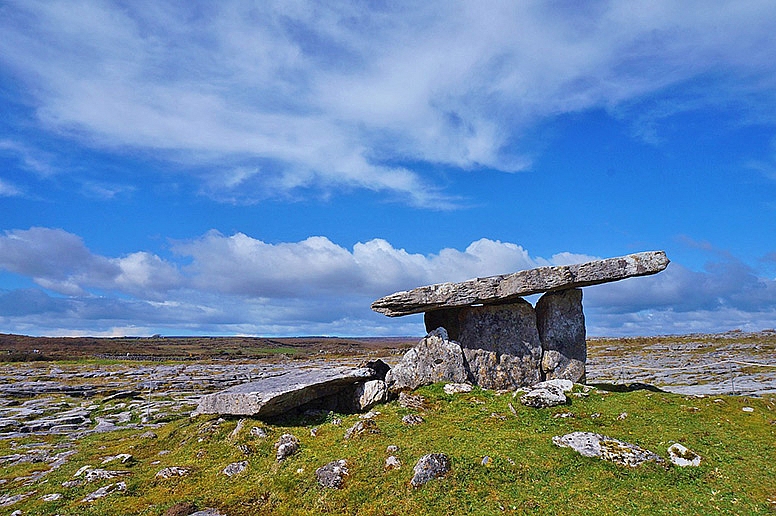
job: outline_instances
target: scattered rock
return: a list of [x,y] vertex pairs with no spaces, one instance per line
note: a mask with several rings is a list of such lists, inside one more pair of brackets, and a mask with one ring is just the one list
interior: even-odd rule
[[406,425],[411,426],[422,424],[425,420],[422,416],[415,414],[409,414],[402,417],[402,423]]
[[158,438],[157,434],[156,434],[152,431],[149,430],[140,435],[139,438],[144,439],[154,439]]
[[385,464],[385,469],[387,470],[398,469],[401,467],[401,462],[396,456],[392,455],[388,457],[387,458]]
[[287,433],[280,436],[279,440],[274,445],[277,451],[276,454],[276,459],[280,461],[284,460],[288,457],[298,452],[300,448],[300,440],[293,435]]
[[411,481],[411,485],[416,488],[435,478],[439,478],[445,474],[450,470],[450,463],[449,459],[445,454],[439,453],[435,453],[426,455],[420,458],[413,469],[414,475]]
[[568,400],[562,389],[555,385],[545,382],[545,385],[540,387],[534,387],[527,393],[520,397],[520,401],[523,405],[536,408],[544,408],[566,404]]
[[186,476],[190,474],[190,470],[186,468],[175,466],[171,466],[163,469],[156,473],[155,477],[158,478],[167,479],[177,477],[181,477]]
[[387,373],[385,381],[389,391],[397,393],[403,390],[414,390],[421,386],[443,381],[462,383],[467,381],[468,374],[464,364],[464,356],[460,345],[456,342],[448,340],[447,331],[443,328],[437,328],[421,340],[418,345],[407,351],[400,362]]
[[396,445],[388,445],[385,452],[394,454],[399,452],[399,447]]
[[47,502],[56,501],[62,498],[62,494],[60,493],[50,493],[52,494],[48,494],[41,497],[42,500]]
[[366,413],[359,416],[359,419],[373,419],[380,415],[382,413],[378,411],[370,411]]
[[623,420],[627,418],[628,417],[628,413],[626,412],[622,412],[624,413],[619,414],[617,418],[617,420]]
[[582,304],[582,290],[577,288],[545,293],[538,301],[535,308],[536,312],[537,327],[543,351],[541,362],[541,369],[547,379],[562,378],[567,379],[573,382],[583,382],[585,378],[586,348],[586,339],[585,322]]
[[746,406],[742,408],[742,411],[749,413],[753,413],[754,412],[754,408]]
[[690,450],[681,444],[677,443],[673,443],[668,449],[669,460],[674,464],[681,467],[692,466],[699,466],[702,458],[696,453]]
[[653,452],[632,444],[599,434],[588,432],[573,432],[562,436],[556,436],[551,439],[555,445],[561,447],[569,447],[586,457],[596,457],[622,465],[634,467],[648,461],[663,463],[663,459]]
[[114,431],[120,428],[119,426],[111,422],[101,418],[95,418],[98,422],[96,426],[94,427],[93,431],[97,433],[102,433],[107,432]]
[[253,436],[261,438],[266,438],[268,435],[265,429],[264,429],[260,427],[253,426],[250,431],[250,435]]
[[13,505],[37,493],[35,490],[30,492],[21,494],[13,495],[0,495],[0,507],[5,507]]
[[492,466],[493,460],[488,456],[484,456],[481,461],[481,465],[485,466],[487,467]]
[[118,461],[123,464],[128,463],[134,462],[134,457],[130,454],[123,453],[115,456],[110,456],[104,459],[101,464],[107,464],[111,462]]
[[364,420],[360,420],[345,432],[344,437],[346,439],[351,439],[366,434],[379,434],[380,430],[376,423],[373,419],[366,419]]
[[315,473],[319,484],[324,487],[328,488],[339,489],[342,487],[344,481],[344,477],[348,475],[347,461],[343,460],[337,460],[329,463],[324,466],[318,468]]
[[471,384],[465,383],[449,383],[444,385],[443,389],[446,394],[467,393],[472,391],[473,387]]
[[228,439],[232,440],[236,439],[243,428],[246,420],[244,419],[240,419],[232,432],[230,434]]
[[207,508],[200,511],[195,512],[189,515],[190,516],[226,516],[215,508]]
[[118,482],[100,488],[86,496],[82,501],[83,503],[91,502],[115,492],[121,492],[125,491],[127,486],[125,482]]
[[225,475],[231,477],[240,473],[246,469],[248,465],[248,461],[241,461],[232,463],[226,466],[222,472]]
[[560,389],[562,392],[567,393],[573,391],[574,384],[571,380],[559,378],[551,379],[532,385],[531,389],[543,388],[552,387]]

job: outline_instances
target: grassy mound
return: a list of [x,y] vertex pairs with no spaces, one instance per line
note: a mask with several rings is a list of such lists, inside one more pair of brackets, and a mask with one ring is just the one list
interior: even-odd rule
[[[30,486],[23,478],[50,466],[33,462],[10,466],[0,463],[0,491],[9,495],[34,493],[3,511],[22,510],[22,514],[101,515],[161,515],[176,504],[187,503],[201,508],[213,507],[230,516],[265,514],[568,514],[771,514],[776,513],[776,399],[717,396],[698,398],[645,390],[610,392],[598,389],[576,394],[569,405],[540,410],[523,407],[513,395],[475,389],[472,393],[447,395],[439,384],[417,391],[426,400],[422,409],[405,408],[394,402],[375,408],[381,413],[375,418],[379,431],[344,440],[344,432],[359,420],[357,415],[340,416],[331,414],[269,424],[248,419],[237,433],[238,420],[209,417],[175,419],[153,430],[157,437],[142,436],[146,430],[124,430],[86,436],[75,441],[77,451],[65,464]],[[702,456],[700,467],[678,468],[650,463],[631,469],[553,446],[551,437],[575,431],[592,431],[639,445],[665,457],[668,446],[678,441]],[[410,485],[414,463],[426,453],[445,453],[451,458],[451,472],[417,489]],[[315,479],[315,469],[337,459],[347,460],[349,473],[341,490],[322,488]],[[131,472],[125,476],[67,488],[62,486],[84,465]],[[68,442],[67,437],[33,437],[0,441],[0,457],[17,453],[26,444]],[[274,444],[283,433],[295,434],[301,442],[301,452],[277,463]],[[89,503],[80,501],[98,488],[119,481],[126,481],[126,489]],[[155,475],[169,465],[189,469],[189,475],[162,480]],[[385,470],[388,445],[397,445],[401,468]],[[247,469],[231,477],[221,473],[228,464],[247,460]],[[101,464],[104,458],[122,453],[132,454],[134,462]],[[403,415],[420,413],[426,421],[410,427],[401,422]],[[267,430],[268,438],[250,434],[254,425]],[[43,495],[62,493],[59,500],[43,501]]]

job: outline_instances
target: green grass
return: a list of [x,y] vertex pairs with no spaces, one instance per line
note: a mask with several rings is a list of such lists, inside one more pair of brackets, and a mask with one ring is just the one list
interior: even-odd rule
[[[14,479],[45,467],[42,463],[0,468],[0,479],[8,480],[0,489],[10,495],[37,490],[36,495],[3,510],[21,510],[23,514],[100,515],[125,514],[160,515],[177,502],[189,501],[201,508],[216,507],[229,516],[264,514],[356,514],[360,515],[461,514],[674,514],[776,514],[776,398],[711,397],[697,398],[650,391],[618,392],[593,391],[589,396],[572,398],[571,405],[540,410],[523,407],[512,395],[478,390],[468,394],[446,395],[439,384],[418,390],[427,399],[423,424],[410,427],[401,424],[401,416],[415,412],[394,402],[375,408],[381,412],[376,420],[381,432],[345,441],[342,434],[359,419],[354,415],[344,416],[340,427],[323,417],[270,424],[249,420],[234,440],[229,437],[238,422],[210,417],[180,418],[154,430],[158,439],[139,438],[143,431],[125,430],[84,437],[75,443],[79,452],[37,486],[26,487]],[[633,469],[582,456],[552,444],[551,437],[578,430],[596,432],[640,445],[665,457],[671,443],[680,442],[703,457],[699,468],[664,467],[651,463]],[[102,467],[129,470],[126,493],[116,493],[90,504],[79,503],[83,497],[111,480],[68,489],[60,487],[84,464],[98,466],[104,457],[130,452],[137,461],[130,466],[113,463]],[[445,476],[414,490],[410,485],[413,465],[423,454],[443,452],[451,458],[452,470]],[[347,459],[350,471],[342,490],[322,489],[315,480],[315,469],[335,459]],[[286,431],[301,439],[302,452],[277,464],[273,444]],[[18,453],[18,446],[28,442],[61,441],[63,437],[30,437],[15,440],[16,449],[6,440],[0,441],[0,454]],[[155,479],[155,473],[168,465],[191,468],[190,476],[167,480]],[[385,472],[386,446],[398,444],[402,468]],[[227,463],[248,459],[248,469],[231,479],[220,473]],[[248,435],[252,425],[270,430],[266,440]],[[39,497],[57,491],[64,495],[60,501],[44,502]],[[573,412],[574,418],[553,418],[560,412]],[[252,452],[246,456],[238,445],[247,445]],[[492,459],[490,466],[481,465],[484,455]],[[320,428],[315,438],[309,434],[312,427]],[[753,413],[742,412],[744,406],[755,408]]]

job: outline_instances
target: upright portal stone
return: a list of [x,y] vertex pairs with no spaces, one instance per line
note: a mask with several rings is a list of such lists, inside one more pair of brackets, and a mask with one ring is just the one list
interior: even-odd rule
[[450,340],[459,342],[463,351],[471,381],[475,384],[488,389],[513,389],[534,384],[540,381],[540,365],[542,349],[536,324],[536,317],[533,307],[525,300],[519,299],[509,304],[456,308],[426,312],[425,317],[426,328],[432,325],[444,326],[448,331]]
[[585,377],[586,349],[586,341],[585,322],[582,304],[582,289],[569,289],[544,294],[536,304],[536,313],[537,327],[543,350],[543,354],[541,362],[542,371],[547,379],[566,379],[576,382],[583,382]]

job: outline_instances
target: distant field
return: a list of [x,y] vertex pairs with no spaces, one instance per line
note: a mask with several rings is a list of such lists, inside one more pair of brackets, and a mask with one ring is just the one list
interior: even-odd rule
[[180,360],[268,358],[277,355],[306,358],[316,354],[346,355],[405,349],[417,343],[419,337],[356,338],[318,337],[265,338],[257,337],[131,337],[107,338],[85,337],[33,337],[10,334],[0,334],[0,361],[76,360],[86,358],[122,358]]

